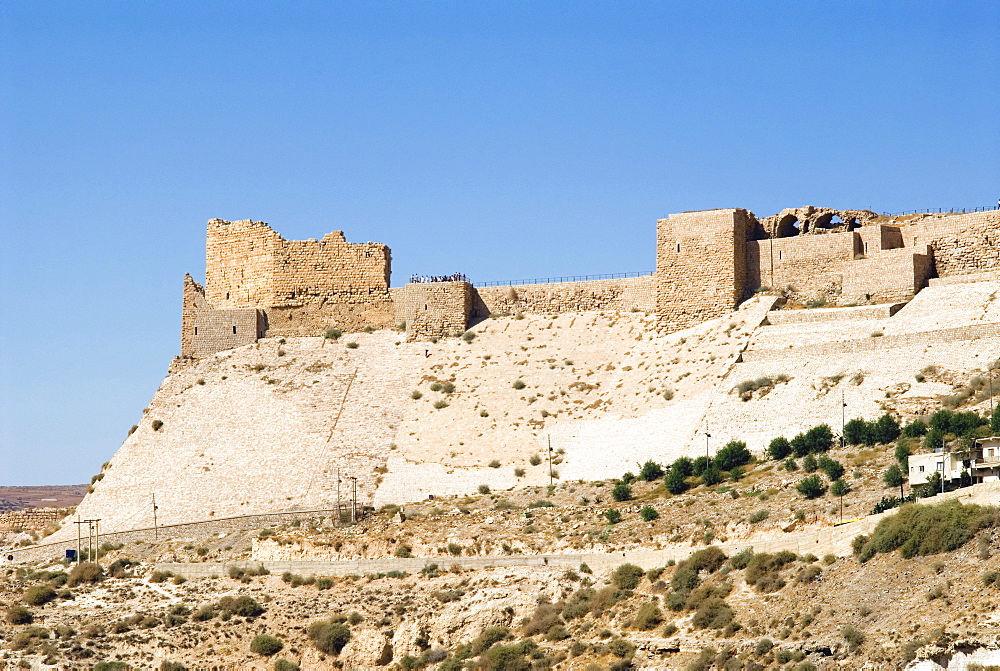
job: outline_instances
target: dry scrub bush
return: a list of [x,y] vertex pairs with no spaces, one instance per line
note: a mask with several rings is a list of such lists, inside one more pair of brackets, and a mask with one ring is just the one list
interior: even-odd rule
[[854,550],[862,564],[878,553],[887,553],[898,549],[904,558],[952,551],[964,545],[980,530],[1000,526],[1000,510],[994,507],[983,507],[976,505],[965,505],[953,500],[934,505],[906,504],[895,514],[882,520],[869,536],[858,536],[853,543]]
[[335,618],[327,621],[316,622],[309,627],[309,635],[317,649],[324,653],[337,655],[351,638],[351,630]]

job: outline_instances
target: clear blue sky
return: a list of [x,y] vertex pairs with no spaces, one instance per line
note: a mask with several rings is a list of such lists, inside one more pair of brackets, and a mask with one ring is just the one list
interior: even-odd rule
[[762,216],[803,204],[882,210],[990,205],[1000,196],[1000,4],[985,2],[367,2],[139,2],[4,0],[0,10],[0,485],[86,482],[117,449],[177,353],[182,273],[204,276],[204,223],[211,218],[267,220],[287,238],[309,238],[342,228],[351,242],[380,241],[393,248],[395,285],[410,273],[464,272],[475,280],[651,270],[655,220],[675,211],[744,206]]

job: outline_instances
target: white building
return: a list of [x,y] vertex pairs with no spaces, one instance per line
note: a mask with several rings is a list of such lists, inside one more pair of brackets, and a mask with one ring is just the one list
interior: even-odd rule
[[910,456],[908,460],[909,468],[909,482],[911,486],[926,484],[934,472],[940,473],[946,482],[960,479],[963,470],[969,473],[974,483],[1000,480],[1000,436],[975,440],[972,450],[948,452],[941,451]]

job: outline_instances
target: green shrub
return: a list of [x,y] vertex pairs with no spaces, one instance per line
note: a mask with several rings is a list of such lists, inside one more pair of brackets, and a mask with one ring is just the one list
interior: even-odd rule
[[657,463],[651,460],[649,460],[642,465],[639,474],[640,478],[648,482],[652,482],[661,478],[664,476],[663,468]]
[[215,606],[212,604],[205,604],[192,613],[191,618],[196,621],[207,621],[215,617],[216,613]]
[[164,426],[164,422],[161,420],[157,419],[152,421],[151,426],[154,431],[158,431]]
[[524,381],[520,379],[518,379],[512,384],[513,388],[519,390],[523,389],[526,385]]
[[47,585],[35,585],[27,589],[22,595],[21,600],[26,604],[30,606],[42,606],[54,600],[57,596],[56,592],[51,586]]
[[9,608],[6,615],[6,619],[8,623],[16,625],[31,624],[34,620],[33,613],[23,606],[15,605]]
[[650,522],[659,518],[659,514],[656,509],[649,505],[643,507],[640,511],[640,515],[644,521]]
[[411,398],[415,400],[418,400],[423,397],[423,393],[418,390],[414,390],[411,394]]
[[508,639],[512,637],[510,630],[504,626],[495,625],[484,628],[476,639],[472,642],[471,647],[472,654],[479,654],[497,643]]
[[465,342],[470,343],[476,338],[477,334],[471,331],[467,331],[460,336]]
[[612,524],[616,524],[621,521],[622,516],[620,511],[616,509],[610,509],[605,511],[604,515],[608,522]]
[[850,645],[853,649],[859,646],[864,642],[864,634],[851,625],[844,625],[840,631],[841,635]]
[[633,564],[627,563],[621,565],[612,572],[611,579],[613,584],[620,589],[631,590],[635,589],[644,574],[644,570]]
[[729,441],[723,448],[719,449],[715,456],[714,463],[717,468],[722,471],[730,471],[734,468],[748,464],[752,461],[752,455],[743,441]]
[[264,608],[261,606],[251,597],[244,595],[239,597],[226,596],[221,598],[218,603],[218,609],[223,612],[248,618],[256,618],[264,612]]
[[328,328],[325,333],[325,338],[330,339],[335,341],[339,339],[342,334],[340,330],[335,328]]
[[755,512],[750,515],[748,519],[749,523],[754,524],[761,522],[765,520],[769,517],[769,510],[763,509]]
[[839,479],[843,476],[845,469],[841,463],[825,455],[821,455],[817,462],[819,469],[823,471],[831,482]]
[[267,634],[261,634],[254,637],[251,643],[250,648],[251,652],[261,655],[268,656],[274,655],[284,647],[282,642],[275,637]]
[[554,626],[563,624],[561,617],[561,606],[547,601],[543,601],[538,603],[533,614],[522,627],[522,633],[526,636],[530,636],[547,632]]
[[281,659],[276,660],[274,666],[274,671],[300,671],[299,665],[284,658],[279,658]]
[[730,559],[730,563],[733,568],[738,570],[746,568],[753,556],[752,549],[749,548],[742,550],[736,554]]
[[842,497],[850,493],[851,489],[849,485],[842,479],[836,479],[831,485],[831,493],[835,496]]
[[406,544],[402,544],[395,550],[395,556],[401,558],[408,558],[412,557],[412,547]]
[[439,410],[450,406],[448,403],[442,399],[438,399],[432,404],[434,408]]
[[701,473],[701,477],[702,481],[705,486],[711,486],[722,481],[722,477],[721,472],[717,466],[713,463]]
[[620,638],[616,638],[608,643],[608,650],[615,656],[623,659],[630,657],[634,654],[635,646],[628,641]]
[[685,476],[682,471],[671,467],[665,479],[664,483],[666,488],[671,494],[678,495],[686,491],[688,487]]
[[768,456],[773,460],[782,460],[790,456],[792,452],[790,444],[786,438],[780,436],[773,439],[770,443],[767,449]]
[[822,569],[817,566],[813,565],[802,568],[796,576],[795,581],[797,583],[811,583],[818,579],[822,573]]
[[796,488],[798,492],[808,499],[814,499],[823,495],[826,491],[826,487],[822,482],[819,477],[815,475],[811,475],[800,481]]
[[500,468],[501,464],[499,460],[494,459],[490,461],[488,465],[489,465],[490,468]]
[[550,501],[542,499],[529,503],[527,507],[530,509],[541,508],[549,508],[554,507],[554,504]]
[[350,341],[352,342],[348,342],[346,346],[351,349],[355,349],[359,347],[358,343],[354,341]]
[[854,541],[855,553],[861,562],[865,562],[877,553],[887,553],[898,549],[904,558],[952,551],[962,546],[980,530],[1000,526],[1000,511],[996,508],[962,504],[953,500],[934,505],[909,504],[902,506],[898,512],[880,521],[869,537],[861,536]]
[[646,631],[652,630],[660,624],[663,620],[663,614],[655,601],[645,603],[640,607],[632,621],[631,626],[634,628]]
[[477,487],[477,491],[481,494],[485,495],[490,493],[490,487],[486,484],[481,484]]
[[811,454],[807,454],[802,461],[802,469],[807,473],[813,473],[819,469],[819,464],[816,458]]
[[612,491],[612,498],[618,502],[622,502],[631,500],[632,494],[630,486],[625,482],[620,481],[615,484]]
[[692,619],[692,625],[698,629],[720,629],[726,627],[729,623],[733,621],[733,612],[724,599],[716,596],[712,596],[701,602]]
[[529,462],[532,466],[536,466],[540,464],[542,460],[539,454],[534,454],[529,458]]
[[308,633],[316,648],[322,652],[328,654],[338,655],[343,648],[351,638],[351,630],[341,622],[330,620],[313,623],[309,628]]
[[482,655],[479,662],[479,667],[485,671],[526,671],[532,668],[530,661],[526,657],[526,645],[529,641],[516,644],[497,644],[493,646]]

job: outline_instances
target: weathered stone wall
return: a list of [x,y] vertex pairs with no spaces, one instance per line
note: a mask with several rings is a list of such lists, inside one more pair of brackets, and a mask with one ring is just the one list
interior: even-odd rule
[[912,248],[890,249],[878,252],[865,258],[852,261],[844,265],[844,277],[840,302],[845,304],[871,302],[889,302],[909,299],[925,286],[932,267],[932,254],[925,246],[923,255]]
[[1000,211],[995,210],[985,212],[943,215],[926,215],[921,218],[898,223],[903,243],[907,246],[917,247],[930,246],[933,251],[934,264],[937,276],[945,276],[980,272],[1000,268]]
[[749,213],[741,208],[676,214],[657,222],[657,267],[656,271],[658,328],[665,331],[674,331],[728,313],[745,297],[747,241],[751,220]]
[[390,324],[393,317],[392,304],[388,289],[391,259],[389,248],[381,243],[348,244],[340,231],[330,232],[322,240],[288,241],[264,223],[246,220],[231,222],[215,219],[208,222],[206,254],[206,300],[214,308],[261,308],[266,311],[268,334],[274,336],[317,335],[332,326],[354,331],[367,326],[383,327]]
[[395,311],[395,322],[400,323],[405,322],[408,340],[453,334],[467,329],[473,290],[468,282],[449,282],[411,283],[402,288],[392,289],[392,295]]
[[648,275],[631,278],[555,283],[481,287],[475,289],[471,317],[475,319],[485,318],[492,314],[536,313],[543,314],[605,310],[653,312],[656,304],[656,275]]
[[67,513],[67,509],[57,508],[35,508],[8,512],[0,514],[0,532],[9,532],[17,530],[40,530],[62,519]]
[[762,286],[777,288],[792,286],[802,295],[817,295],[831,285],[841,285],[844,263],[853,259],[859,248],[859,238],[853,231],[823,235],[803,236],[770,240],[751,241],[747,242],[747,287],[752,290]]
[[195,310],[193,332],[191,339],[191,354],[196,357],[205,357],[217,352],[254,343],[265,334],[264,320],[261,311],[251,308],[238,308],[234,309],[205,309]]
[[783,349],[747,349],[742,354],[742,362],[756,362],[785,359],[790,357],[811,358],[821,358],[833,355],[845,355],[854,353],[873,352],[907,348],[917,348],[932,344],[949,343],[994,338],[1000,338],[1000,322],[954,328],[841,341],[819,345],[805,345]]

